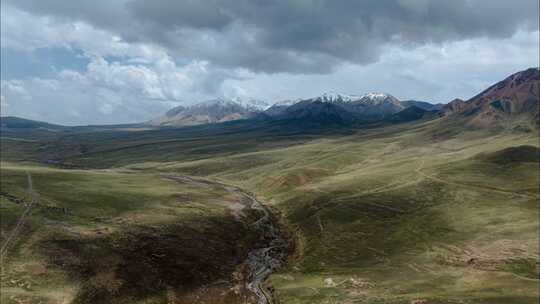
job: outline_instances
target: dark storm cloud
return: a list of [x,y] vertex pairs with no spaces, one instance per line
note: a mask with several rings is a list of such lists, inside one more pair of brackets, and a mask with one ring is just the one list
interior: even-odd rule
[[340,63],[349,62],[363,64],[377,60],[382,46],[389,44],[401,44],[409,46],[460,40],[483,36],[493,38],[509,37],[519,29],[538,30],[538,0],[453,0],[449,1],[421,0],[379,0],[375,1],[315,0],[282,1],[246,0],[152,0],[110,1],[6,0],[10,3],[33,13],[48,15],[62,19],[80,20],[113,32],[127,41],[160,44],[177,56],[208,61],[227,67],[241,67],[260,72],[321,73],[331,72]]

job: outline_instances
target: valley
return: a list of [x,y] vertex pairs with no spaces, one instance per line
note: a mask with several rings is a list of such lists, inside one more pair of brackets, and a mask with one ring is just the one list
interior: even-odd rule
[[146,125],[65,127],[2,117],[1,242],[10,248],[2,262],[2,303],[327,303],[455,304],[538,303],[540,275],[540,203],[540,146],[537,120],[539,79],[537,73],[521,72],[463,103],[419,112],[416,108],[394,119],[362,120],[344,113],[335,96],[288,105],[288,111],[272,118],[260,117],[185,127],[159,127]]

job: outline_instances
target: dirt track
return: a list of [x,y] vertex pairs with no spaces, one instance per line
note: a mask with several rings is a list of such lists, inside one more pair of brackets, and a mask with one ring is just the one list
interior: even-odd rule
[[9,246],[16,240],[23,226],[28,215],[29,215],[32,208],[38,202],[39,198],[38,194],[34,192],[32,179],[30,173],[26,172],[27,176],[28,184],[28,192],[31,196],[31,200],[17,221],[15,227],[11,232],[2,245],[0,249],[0,264],[3,265],[3,261],[9,250]]

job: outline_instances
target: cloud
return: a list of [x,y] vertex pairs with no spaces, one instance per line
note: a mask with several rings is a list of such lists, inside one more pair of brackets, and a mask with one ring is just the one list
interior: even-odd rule
[[77,50],[82,50],[85,54],[106,57],[114,57],[144,62],[152,62],[167,55],[166,50],[156,45],[144,43],[128,43],[112,32],[108,31],[79,19],[68,21],[63,18],[44,15],[37,15],[20,9],[1,1],[1,33],[2,47],[21,52],[33,52],[48,48],[63,48]]
[[334,91],[351,94],[362,94],[375,91],[390,93],[401,99],[415,99],[433,102],[447,102],[457,97],[467,99],[511,74],[540,64],[538,57],[540,38],[540,32],[519,31],[511,37],[502,39],[476,38],[436,45],[431,44],[411,49],[404,49],[397,46],[387,46],[382,50],[380,59],[376,62],[364,65],[354,64],[345,65],[330,74],[295,75],[282,73],[261,75],[255,74],[242,80],[227,80],[223,87],[232,88],[237,87],[242,88],[242,95],[260,97],[273,101],[312,97],[328,91]]
[[390,44],[412,48],[431,43],[443,43],[481,37],[498,38],[509,38],[519,29],[529,31],[537,29],[538,5],[537,0],[494,0],[490,1],[476,0],[431,1],[427,0],[336,1],[328,0],[272,1],[226,0],[197,1],[189,0],[147,0],[78,2],[54,0],[45,1],[33,0],[5,0],[11,5],[28,12],[49,18],[50,22],[66,22],[90,26],[95,29],[112,33],[122,42],[135,45],[139,43],[161,47],[173,56],[180,56],[189,60],[206,61],[219,66],[230,68],[243,68],[255,72],[277,73],[282,72],[303,74],[310,73],[330,73],[343,63],[366,64],[375,62],[380,58],[381,50]]
[[162,114],[173,105],[181,103],[190,104],[222,94],[224,79],[241,79],[230,72],[211,67],[207,62],[195,62],[179,67],[170,57],[165,56],[151,64],[111,61],[99,56],[90,56],[90,62],[84,71],[61,70],[55,78],[41,78],[37,77],[15,80],[2,80],[2,93],[10,102],[9,115],[17,115],[64,124],[128,123],[144,121]]
[[29,100],[31,99],[31,95],[29,94],[27,90],[24,86],[22,81],[13,80],[11,81],[2,81],[1,86],[1,90],[7,94],[13,94],[19,97],[20,100]]
[[6,115],[8,110],[9,104],[7,101],[7,100],[4,95],[0,95],[0,113],[2,113],[2,115]]

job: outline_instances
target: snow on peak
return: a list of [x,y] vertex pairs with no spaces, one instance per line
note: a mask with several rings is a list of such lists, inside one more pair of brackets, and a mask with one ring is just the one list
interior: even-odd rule
[[291,99],[270,103],[266,101],[252,98],[247,98],[233,97],[235,98],[220,97],[202,102],[194,105],[195,106],[209,106],[213,105],[232,106],[237,105],[254,112],[266,110],[272,106],[290,106],[304,100],[334,103],[362,103],[376,105],[388,102],[394,103],[398,101],[391,95],[384,93],[374,92],[361,95],[356,95],[342,94],[331,91],[309,99]]
[[296,98],[298,99],[288,99],[275,102],[273,105],[278,106],[290,106],[295,104],[303,100],[300,98]]
[[199,107],[199,105],[204,106],[216,105],[227,106],[233,106],[238,105],[250,110],[256,111],[260,111],[264,110],[270,106],[266,101],[250,98],[243,99],[239,97],[232,98],[218,97],[219,98],[211,99],[194,105]]
[[371,92],[373,93],[368,93],[361,96],[360,98],[360,102],[368,104],[376,105],[384,103],[391,103],[395,104],[399,103],[399,100],[389,94],[377,92]]
[[271,104],[264,100],[257,99],[251,98],[243,99],[237,98],[237,102],[239,103],[246,108],[251,109],[253,109],[261,111],[265,110],[271,106]]
[[376,99],[384,99],[390,97],[390,95],[385,93],[375,92],[370,92],[372,93],[368,93],[361,96],[361,98]]
[[311,99],[315,101],[328,102],[349,102],[354,101],[359,99],[359,97],[355,95],[351,95],[343,94],[332,92],[326,92],[319,96]]
[[376,104],[381,103],[387,101],[395,101],[395,99],[392,95],[384,93],[374,92],[365,94],[360,96],[358,95],[351,95],[343,94],[332,92],[327,92],[317,97],[310,99],[314,101],[331,102],[357,102],[372,103]]

